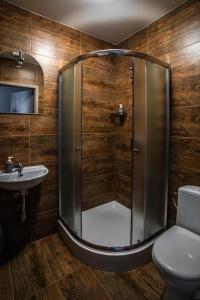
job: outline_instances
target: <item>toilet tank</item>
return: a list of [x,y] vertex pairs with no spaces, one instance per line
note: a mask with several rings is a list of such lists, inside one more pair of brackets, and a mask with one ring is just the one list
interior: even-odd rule
[[200,187],[196,186],[184,186],[178,189],[178,202],[177,215],[177,219],[176,224],[200,235]]

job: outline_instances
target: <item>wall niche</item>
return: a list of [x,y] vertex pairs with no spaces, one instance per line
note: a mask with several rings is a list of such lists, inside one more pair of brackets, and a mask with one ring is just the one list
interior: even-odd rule
[[43,85],[43,72],[41,67],[39,63],[30,55],[20,50],[13,50],[0,53],[0,68],[1,72],[0,77],[0,114],[35,114],[42,113]]

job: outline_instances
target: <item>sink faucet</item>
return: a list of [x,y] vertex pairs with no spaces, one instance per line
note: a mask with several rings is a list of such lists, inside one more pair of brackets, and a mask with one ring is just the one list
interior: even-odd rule
[[20,177],[23,176],[23,172],[22,174],[23,170],[23,164],[20,162],[19,161],[13,172],[18,171],[18,174]]

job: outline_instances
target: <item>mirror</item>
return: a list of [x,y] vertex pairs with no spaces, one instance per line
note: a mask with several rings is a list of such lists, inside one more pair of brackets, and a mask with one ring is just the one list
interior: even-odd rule
[[43,94],[43,72],[41,67],[37,61],[30,55],[25,53],[20,50],[16,51],[9,51],[0,53],[0,71],[1,69],[0,78],[0,113],[7,114],[36,114],[41,112],[42,108],[39,99],[41,99]]

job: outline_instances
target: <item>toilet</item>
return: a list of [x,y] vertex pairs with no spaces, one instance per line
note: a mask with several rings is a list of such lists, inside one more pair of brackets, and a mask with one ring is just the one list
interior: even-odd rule
[[185,186],[178,189],[178,201],[176,225],[172,227],[159,237],[154,244],[152,252],[153,259],[156,265],[167,282],[167,288],[163,297],[164,300],[185,300],[200,299],[200,187],[192,186]]

